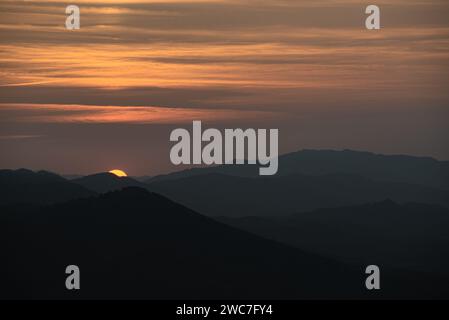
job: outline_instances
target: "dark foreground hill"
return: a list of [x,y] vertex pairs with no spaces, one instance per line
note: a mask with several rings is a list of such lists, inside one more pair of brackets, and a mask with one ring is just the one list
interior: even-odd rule
[[385,266],[430,272],[449,278],[449,209],[437,206],[410,203],[404,205],[400,205],[389,200],[358,206],[314,210],[316,211],[295,214],[287,217],[247,217],[234,219],[230,218],[222,218],[218,220],[235,227],[275,240],[298,247],[302,250],[319,253],[348,263],[353,262],[364,264],[372,263]]
[[62,202],[69,200],[87,197],[95,195],[95,192],[89,190],[79,185],[73,183],[55,174],[45,171],[34,172],[26,169],[10,170],[0,170],[0,205],[19,203],[47,204],[51,203]]
[[249,177],[241,177],[219,174],[206,174],[171,180],[155,181],[149,184],[149,188],[153,191],[164,195],[191,208],[196,211],[209,216],[241,216],[286,215],[296,212],[332,207],[363,204],[369,202],[376,202],[389,198],[400,203],[414,201],[449,206],[449,191],[424,186],[405,183],[377,181],[354,175],[338,174],[317,176],[293,174],[284,176],[262,177],[255,178]]
[[[0,238],[2,245],[2,253],[0,297],[5,298],[254,298],[368,298],[447,297],[447,288],[441,279],[422,274],[382,269],[382,289],[374,293],[364,289],[364,266],[356,265],[348,266],[232,228],[200,215],[163,197],[138,188],[130,188],[93,198],[72,201],[62,204],[26,210],[3,209],[0,218]],[[81,291],[69,291],[65,289],[65,267],[72,264],[79,265],[81,272]]]

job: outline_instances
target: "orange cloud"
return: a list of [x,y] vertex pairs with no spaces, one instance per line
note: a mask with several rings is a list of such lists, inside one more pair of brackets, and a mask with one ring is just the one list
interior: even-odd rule
[[4,121],[15,122],[61,123],[117,123],[140,124],[164,124],[187,123],[199,119],[206,121],[253,119],[261,119],[272,118],[276,116],[275,112],[255,111],[246,111],[219,109],[212,110],[208,109],[176,108],[168,108],[152,106],[147,107],[141,106],[101,106],[79,105],[34,104],[0,104],[0,114]]

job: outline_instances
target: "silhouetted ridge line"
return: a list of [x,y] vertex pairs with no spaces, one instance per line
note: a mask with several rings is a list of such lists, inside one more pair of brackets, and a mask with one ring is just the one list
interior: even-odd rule
[[441,277],[440,283],[449,285],[449,260],[444,258],[449,256],[449,209],[441,206],[411,203],[401,204],[388,199],[378,202],[347,207],[325,208],[303,212],[281,217],[277,216],[256,217],[250,216],[239,218],[221,217],[217,219],[234,227],[265,237],[269,239],[296,246],[302,250],[320,253],[346,262],[369,263],[376,261],[379,265],[405,269],[411,271],[432,273]]
[[25,169],[17,170],[0,170],[0,205],[7,205],[19,203],[43,204],[47,204],[67,201],[73,199],[88,197],[97,194],[81,186],[73,183],[53,173],[46,171],[35,172]]
[[123,189],[123,188],[133,186],[144,188],[148,187],[146,184],[129,177],[119,177],[109,172],[105,172],[101,173],[94,174],[71,180],[71,182],[78,184],[86,188],[95,192],[101,193],[105,193],[105,192]]
[[[282,155],[279,158],[279,170],[277,175],[289,175],[295,173],[309,175],[338,174],[352,174],[362,176],[374,180],[417,184],[437,188],[449,189],[449,161],[439,161],[429,157],[420,157],[401,155],[385,155],[368,152],[347,150],[340,151],[332,150],[316,150],[307,149]],[[247,177],[259,177],[256,165],[223,165],[211,167],[194,168],[150,178],[147,183],[169,180],[215,172],[236,176]]]
[[197,211],[210,216],[283,215],[288,215],[294,212],[312,210],[325,207],[337,207],[359,205],[365,203],[376,202],[388,199],[400,203],[404,203],[413,201],[418,202],[441,205],[449,207],[449,190],[441,190],[430,187],[400,182],[379,181],[352,174],[336,173],[317,175],[306,175],[298,173],[268,177],[248,177],[227,175],[221,172],[205,172],[205,174],[190,176],[174,179],[155,181],[148,184],[148,189],[165,196]]

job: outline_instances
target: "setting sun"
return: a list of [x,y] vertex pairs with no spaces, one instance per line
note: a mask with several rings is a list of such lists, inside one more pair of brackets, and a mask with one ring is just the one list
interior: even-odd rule
[[124,171],[117,169],[113,169],[115,170],[110,170],[109,173],[111,173],[119,177],[126,177],[127,175]]

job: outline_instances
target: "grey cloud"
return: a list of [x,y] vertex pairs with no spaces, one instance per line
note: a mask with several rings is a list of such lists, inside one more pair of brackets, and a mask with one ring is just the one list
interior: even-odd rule
[[[231,2],[191,3],[151,3],[85,4],[81,3],[79,7],[98,8],[112,7],[133,10],[129,13],[123,14],[119,13],[115,14],[82,13],[82,27],[93,32],[66,35],[68,34],[62,30],[49,30],[31,29],[24,32],[18,29],[13,36],[6,30],[2,31],[2,42],[13,41],[63,43],[103,43],[128,42],[149,43],[159,41],[202,42],[235,42],[239,41],[264,42],[264,31],[275,29],[285,32],[289,37],[280,36],[279,41],[294,41],[291,37],[291,30],[300,33],[302,28],[323,28],[327,29],[352,28],[364,28],[364,5],[354,2],[319,1],[314,4],[296,6],[294,2],[283,2],[281,6],[272,1],[256,2]],[[416,2],[409,5],[401,1],[396,4],[386,4],[382,6],[382,24],[384,28],[411,27],[448,26],[449,3],[437,2]],[[10,25],[50,26],[62,28],[65,16],[60,3],[49,2],[35,3],[28,7],[23,2],[11,1],[2,4],[2,23]],[[117,28],[112,30],[93,30],[94,26],[107,26]],[[241,35],[253,31],[255,36],[243,39]],[[334,41],[327,42],[325,38],[319,41],[332,45]],[[202,30],[217,34],[201,34]]]

